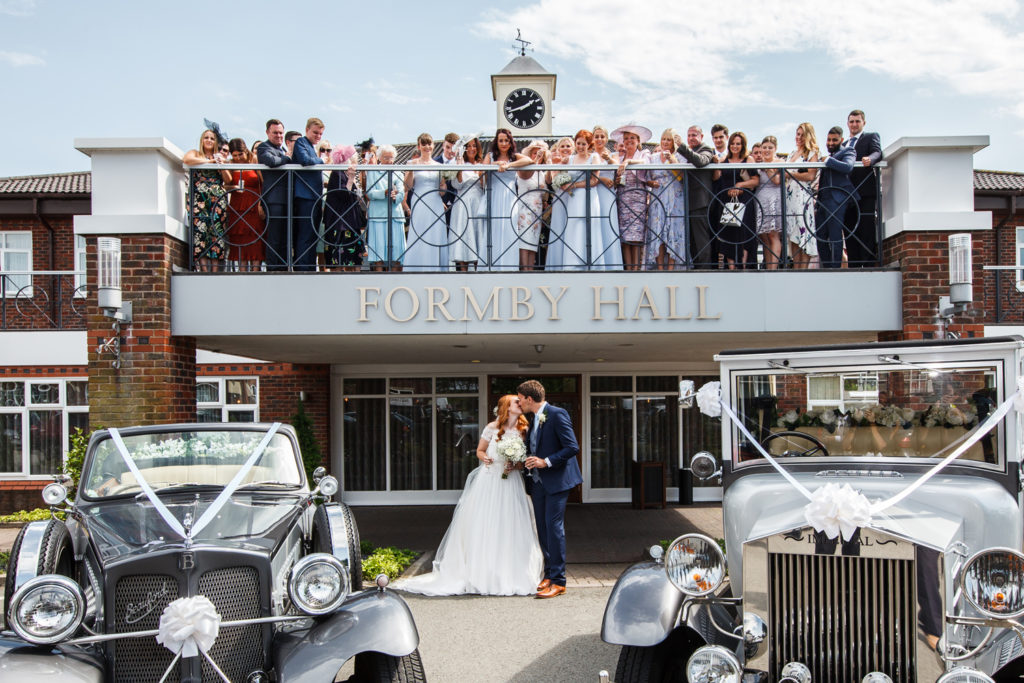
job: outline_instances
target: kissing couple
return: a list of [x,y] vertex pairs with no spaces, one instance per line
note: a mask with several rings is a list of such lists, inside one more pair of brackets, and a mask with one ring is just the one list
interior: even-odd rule
[[[546,402],[544,386],[534,379],[519,384],[516,395],[508,394],[499,398],[496,420],[484,426],[476,452],[480,464],[469,474],[449,526],[435,556],[430,573],[397,582],[394,588],[427,595],[534,595],[538,598],[550,598],[565,594],[566,576],[564,518],[569,491],[584,481],[576,458],[579,448],[568,412]],[[527,420],[526,414],[533,414],[532,423]]]

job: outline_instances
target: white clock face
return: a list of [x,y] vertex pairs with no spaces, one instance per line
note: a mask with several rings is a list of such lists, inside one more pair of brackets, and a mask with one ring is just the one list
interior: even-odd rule
[[545,104],[543,98],[535,90],[528,88],[519,88],[510,92],[505,98],[503,109],[505,118],[509,123],[517,128],[524,129],[532,128],[540,123],[544,116],[545,110]]

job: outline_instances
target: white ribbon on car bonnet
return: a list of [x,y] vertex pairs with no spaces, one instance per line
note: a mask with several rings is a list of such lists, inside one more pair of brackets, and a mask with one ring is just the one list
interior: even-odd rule
[[282,423],[276,421],[270,427],[259,444],[228,484],[195,523],[187,532],[183,526],[158,497],[135,463],[124,443],[118,429],[111,427],[108,431],[122,458],[153,507],[172,530],[184,540],[189,541],[201,532],[217,515],[262,455],[272,438],[276,434]]
[[712,418],[723,413],[729,417],[738,429],[766,460],[799,492],[810,501],[804,510],[805,518],[817,532],[823,531],[830,540],[842,535],[844,540],[848,540],[857,528],[871,526],[873,516],[897,504],[910,495],[973,446],[999,423],[1012,407],[1024,414],[1024,377],[1017,379],[1018,390],[987,417],[974,433],[947,456],[906,488],[887,499],[870,503],[864,495],[855,491],[846,483],[842,488],[830,483],[811,492],[791,475],[751,434],[730,406],[721,399],[721,390],[719,381],[706,383],[695,394],[702,413]]
[[215,607],[209,599],[202,595],[178,598],[167,605],[160,617],[156,641],[176,654],[161,679],[160,683],[166,680],[177,664],[178,659],[195,657],[201,654],[225,683],[230,683],[229,679],[208,654],[219,633],[221,618]]

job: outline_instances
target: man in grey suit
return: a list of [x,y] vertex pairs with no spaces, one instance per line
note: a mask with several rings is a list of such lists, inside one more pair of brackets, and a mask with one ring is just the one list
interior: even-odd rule
[[[262,200],[266,204],[267,224],[265,232],[266,252],[266,262],[268,271],[284,270],[289,257],[290,247],[288,236],[287,218],[290,195],[285,171],[264,170]],[[266,125],[267,141],[257,147],[258,162],[272,169],[292,162],[285,144],[285,130],[281,120],[271,118]]]
[[[685,180],[687,187],[687,197],[686,208],[689,230],[689,254],[694,267],[718,268],[718,255],[717,240],[713,235],[708,216],[709,208],[712,198],[712,170],[689,171]],[[698,169],[703,169],[716,161],[715,150],[703,142],[703,133],[700,126],[694,125],[687,130],[687,144],[679,147],[677,152]]]

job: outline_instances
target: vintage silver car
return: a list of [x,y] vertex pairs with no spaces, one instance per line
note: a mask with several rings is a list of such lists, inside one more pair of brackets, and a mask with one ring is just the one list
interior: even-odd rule
[[717,356],[721,375],[722,468],[709,453],[695,455],[690,467],[700,479],[722,478],[725,553],[715,539],[690,533],[651,550],[652,560],[632,566],[619,578],[606,607],[602,632],[604,641],[622,646],[615,681],[843,683],[1017,681],[1024,672],[1024,558],[1022,551],[1022,448],[1020,379],[1024,338],[1006,337],[725,352]]
[[49,484],[42,495],[52,509],[65,511],[65,519],[30,523],[21,530],[12,549],[5,590],[5,630],[0,636],[0,671],[5,679],[24,681],[302,681],[330,683],[352,656],[357,681],[425,681],[418,651],[418,633],[407,604],[387,589],[387,577],[382,575],[371,590],[363,590],[359,534],[349,508],[331,500],[339,482],[318,470],[312,491],[304,473],[295,431],[285,424],[184,424],[97,431],[91,436],[75,501],[68,503],[64,483]]

